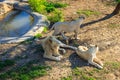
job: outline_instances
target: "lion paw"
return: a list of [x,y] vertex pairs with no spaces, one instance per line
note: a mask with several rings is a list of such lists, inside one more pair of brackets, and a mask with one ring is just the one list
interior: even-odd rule
[[101,69],[104,67],[100,66],[97,68]]
[[57,58],[56,56],[56,61],[60,61],[61,59],[62,58],[58,56]]
[[81,38],[77,37],[76,40],[79,40]]
[[58,57],[63,58],[63,56],[61,55]]

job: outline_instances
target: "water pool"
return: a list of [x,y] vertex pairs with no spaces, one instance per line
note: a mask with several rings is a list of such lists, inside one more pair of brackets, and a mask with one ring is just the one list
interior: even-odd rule
[[1,20],[0,21],[0,37],[20,37],[30,30],[32,27],[31,26],[34,20],[33,21],[33,17],[29,14],[23,11],[11,11],[13,12],[9,12],[7,15],[6,17],[5,15],[5,18]]

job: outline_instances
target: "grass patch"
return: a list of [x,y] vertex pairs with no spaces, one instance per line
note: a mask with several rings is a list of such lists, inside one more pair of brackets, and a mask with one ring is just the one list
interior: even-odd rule
[[115,69],[120,69],[120,63],[118,62],[106,62],[105,65],[107,67],[112,69],[110,70]]
[[39,38],[43,36],[41,35],[43,34],[39,33],[35,35],[34,38]]
[[64,77],[60,79],[62,80],[72,80],[72,76],[67,76],[69,77]]
[[89,10],[81,10],[77,11],[77,14],[82,15],[84,15],[88,17],[92,15],[98,15],[96,16],[100,15],[100,12]]
[[111,23],[107,26],[110,28],[115,28],[120,27],[120,24],[112,23]]
[[118,62],[107,62],[104,64],[104,68],[100,70],[96,68],[89,68],[91,69],[85,68],[81,68],[77,67],[72,70],[72,77],[73,79],[82,80],[103,80],[104,79],[106,74],[112,73],[120,70],[120,63]]
[[44,27],[43,31],[44,33],[48,32],[49,28],[48,30],[48,27]]
[[29,0],[29,4],[30,4],[32,10],[40,13],[46,15],[50,15],[46,17],[48,17],[48,21],[49,19],[52,23],[60,21],[64,21],[62,12],[59,10],[57,9],[59,8],[63,8],[67,6],[67,4],[65,4],[58,2],[50,2],[46,0]]
[[56,9],[56,10],[52,12],[48,17],[47,15],[48,19],[49,20],[51,21],[51,23],[59,22],[57,21],[63,22],[64,20],[64,19],[63,15],[61,11]]
[[0,70],[4,69],[6,67],[11,66],[15,64],[15,61],[11,60],[6,60],[4,61],[0,61]]
[[76,68],[74,69],[73,70],[73,76],[76,76],[78,79],[83,80],[96,80],[96,79],[89,75],[90,73],[84,69]]
[[46,4],[46,0],[29,0],[29,4],[30,4],[32,10],[38,12],[42,14],[45,14],[46,13],[46,9],[45,11],[46,7],[44,4],[45,2]]
[[47,2],[45,3],[46,9],[46,11],[49,13],[53,11],[55,11],[56,8],[63,8],[67,6],[67,4],[63,4],[59,2],[54,2],[56,3],[52,2]]
[[31,7],[31,9],[37,12],[44,14],[49,13],[53,11],[55,11],[56,8],[63,8],[67,6],[67,4],[65,4],[58,2],[49,2],[46,0],[29,0],[29,3]]
[[0,74],[0,79],[3,80],[11,79],[12,80],[32,80],[37,77],[43,76],[47,74],[47,70],[51,69],[52,68],[48,66],[38,65],[35,66],[35,65],[28,64],[28,65],[23,66],[13,70],[7,72],[2,74]]

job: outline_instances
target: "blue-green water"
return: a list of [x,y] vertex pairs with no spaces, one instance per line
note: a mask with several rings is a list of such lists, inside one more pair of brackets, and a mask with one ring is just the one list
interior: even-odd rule
[[7,16],[3,19],[0,21],[0,37],[19,37],[23,35],[28,32],[31,28],[31,26],[33,22],[33,17],[27,13],[23,11],[19,11],[15,12],[16,11],[13,11],[9,13],[8,16]]

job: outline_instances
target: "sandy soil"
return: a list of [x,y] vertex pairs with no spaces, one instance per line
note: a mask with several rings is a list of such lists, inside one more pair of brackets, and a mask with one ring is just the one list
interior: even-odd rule
[[[70,45],[81,45],[84,43],[92,44],[96,44],[99,46],[100,50],[98,54],[96,55],[103,61],[104,65],[105,63],[110,61],[115,62],[120,62],[120,57],[119,59],[120,53],[120,14],[118,14],[109,19],[103,21],[88,25],[83,28],[80,29],[79,38],[81,39],[77,41],[73,40],[70,41]],[[72,69],[76,67],[85,68],[87,68],[89,71],[91,68],[95,68],[96,67],[91,67],[87,65],[87,62],[81,59],[76,55],[74,51],[67,49],[67,53],[65,54],[64,55],[64,60],[57,62],[46,59],[45,60],[42,56],[43,53],[41,51],[37,51],[36,53],[36,49],[39,49],[38,44],[37,47],[33,41],[32,44],[0,44],[0,54],[7,53],[11,54],[9,56],[7,55],[8,58],[13,58],[17,55],[25,57],[23,56],[27,54],[28,54],[28,58],[26,59],[22,59],[16,62],[21,63],[29,61],[32,59],[32,60],[37,59],[39,60],[40,64],[44,64],[48,65],[52,67],[52,70],[50,70],[48,75],[35,79],[36,80],[59,80],[63,77],[66,77],[71,75],[72,73]],[[63,9],[62,10],[64,14],[66,22],[67,21],[77,18],[79,16],[76,12],[79,10],[92,10],[100,12],[102,14],[95,16],[97,15],[92,15],[86,18],[83,24],[100,19],[101,18],[102,18],[108,14],[109,14],[114,10],[115,6],[110,5],[106,5],[106,4],[99,0],[63,0],[61,1],[66,2],[70,5]],[[100,75],[106,78],[106,80],[120,80],[120,68],[119,71],[116,71],[112,73],[104,74]],[[77,79],[72,79],[75,80]],[[104,78],[102,79],[104,80]]]

